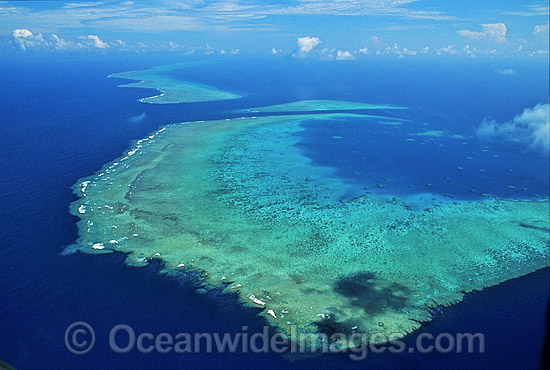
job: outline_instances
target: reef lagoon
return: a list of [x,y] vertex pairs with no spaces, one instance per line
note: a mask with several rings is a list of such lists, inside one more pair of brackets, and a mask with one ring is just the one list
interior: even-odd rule
[[[302,333],[336,332],[378,334],[411,333],[433,317],[429,310],[461,302],[465,293],[486,288],[549,266],[549,195],[529,192],[526,187],[518,198],[499,194],[470,183],[470,194],[476,193],[476,199],[431,190],[433,183],[426,183],[423,189],[391,194],[385,187],[393,178],[371,179],[372,186],[363,186],[341,175],[331,166],[315,163],[303,147],[303,133],[313,127],[339,127],[360,124],[365,135],[393,136],[390,149],[406,160],[408,154],[444,138],[465,147],[470,142],[488,152],[488,146],[458,132],[433,129],[411,119],[407,107],[336,100],[306,100],[227,111],[227,118],[169,124],[134,142],[131,149],[95,174],[81,179],[74,188],[80,199],[71,206],[72,213],[78,216],[79,250],[88,253],[124,252],[127,264],[141,266],[159,259],[165,273],[198,276],[207,287],[223,286],[227,292],[236,292],[245,304],[264,309],[259,313],[281,332],[289,335],[293,325]],[[167,92],[174,86],[189,86],[185,81],[165,83],[174,80],[158,74],[173,68],[153,68],[154,73],[126,72],[110,76],[146,80],[146,85]],[[210,100],[234,99],[239,96],[209,88],[199,99]],[[167,94],[153,101],[158,104],[194,101],[186,95]],[[457,183],[465,166],[448,166],[454,177],[446,176],[447,183]],[[414,129],[396,137],[395,131],[412,124]],[[516,190],[514,185],[497,181],[499,189]],[[493,145],[491,157],[499,158],[499,147]],[[341,141],[344,137],[332,134],[331,139]],[[140,102],[153,102],[151,98],[142,98]]]

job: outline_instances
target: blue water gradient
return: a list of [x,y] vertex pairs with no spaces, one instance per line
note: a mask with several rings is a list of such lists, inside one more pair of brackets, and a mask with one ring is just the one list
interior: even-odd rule
[[[414,120],[395,125],[384,125],[380,119],[357,118],[303,123],[306,130],[301,132],[300,148],[317,164],[337,168],[336,174],[350,182],[362,185],[370,192],[406,197],[419,193],[432,193],[439,199],[443,196],[456,200],[480,200],[489,196],[512,199],[540,199],[549,195],[549,176],[547,154],[525,149],[524,143],[488,142],[475,137],[475,126],[470,130],[453,127],[452,123],[429,120],[427,125]],[[418,136],[427,130],[444,131],[443,136]]]
[[[329,98],[430,107],[431,112],[445,112],[456,122],[467,116],[471,122],[477,122],[487,115],[500,120],[508,119],[533,103],[547,99],[547,89],[534,76],[533,66],[523,67],[532,77],[494,85],[497,78],[482,71],[464,72],[479,79],[471,82],[469,105],[459,82],[464,79],[451,73],[459,67],[444,65],[433,66],[438,75],[419,79],[412,74],[394,74],[402,68],[415,69],[419,66],[362,66],[358,69],[371,80],[356,80],[353,71],[340,71],[334,63],[282,61],[278,64],[242,61],[221,67],[204,66],[191,70],[178,72],[181,77],[193,75],[192,80],[247,94],[241,101],[171,105],[139,104],[136,99],[147,96],[146,90],[117,88],[119,81],[105,77],[114,72],[144,68],[158,63],[158,57],[133,59],[99,56],[83,59],[79,57],[56,58],[39,55],[0,61],[0,357],[20,369],[122,369],[178,368],[233,369],[259,368],[280,369],[348,369],[369,367],[383,369],[518,369],[535,369],[540,355],[548,296],[549,268],[467,296],[462,304],[434,313],[437,317],[419,332],[484,332],[487,343],[487,353],[480,355],[454,354],[370,354],[365,362],[354,362],[344,355],[338,355],[289,360],[274,354],[208,354],[186,355],[140,354],[116,355],[107,347],[107,337],[111,327],[121,323],[129,324],[138,332],[225,332],[236,333],[245,325],[250,332],[259,332],[265,322],[256,316],[254,310],[242,308],[234,297],[215,292],[200,294],[191,282],[159,275],[156,264],[143,269],[124,266],[122,255],[87,256],[79,254],[59,255],[63,248],[76,240],[76,218],[69,214],[68,206],[75,198],[70,189],[77,179],[90,174],[123,152],[130,140],[140,138],[164,124],[179,121],[225,117],[225,110],[280,103],[298,99]],[[81,320],[90,323],[97,333],[96,349],[84,356],[74,356],[64,346],[64,331],[70,323]],[[304,133],[303,141],[311,148],[305,151],[315,158],[315,142],[329,141],[321,126]],[[428,84],[427,78],[438,81],[439,76],[446,76],[447,80],[439,82],[452,90],[444,93]],[[337,166],[342,175],[349,170],[324,154],[316,159]],[[503,90],[500,99],[486,92],[488,86]],[[179,61],[174,57],[166,57],[167,63]],[[496,66],[481,66],[490,72]],[[418,333],[407,339],[412,344]],[[348,151],[355,144],[354,140],[349,141]],[[307,139],[319,137],[309,145]],[[417,90],[419,83],[427,88]],[[328,89],[326,83],[336,84]]]

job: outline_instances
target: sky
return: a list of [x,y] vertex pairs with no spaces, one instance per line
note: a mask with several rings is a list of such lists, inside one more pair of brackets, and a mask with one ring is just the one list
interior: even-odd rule
[[239,55],[350,60],[383,55],[401,58],[412,58],[422,56],[452,56],[470,58],[548,58],[549,10],[547,1],[499,0],[468,1],[464,0],[443,1],[437,0],[302,0],[284,1],[262,0],[159,0],[151,1],[0,1],[0,52],[72,52],[127,53],[166,51],[200,55]]

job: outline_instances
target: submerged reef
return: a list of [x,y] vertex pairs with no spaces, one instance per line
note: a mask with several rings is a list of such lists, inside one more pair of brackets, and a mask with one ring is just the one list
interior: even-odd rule
[[105,166],[98,174],[82,180],[74,187],[80,198],[71,208],[79,218],[80,249],[88,253],[125,252],[130,265],[142,265],[152,258],[163,260],[167,271],[198,271],[208,284],[225,285],[227,290],[237,292],[247,304],[264,308],[261,315],[286,334],[294,324],[303,333],[329,332],[336,330],[405,335],[431,319],[430,308],[459,302],[466,292],[490,286],[549,265],[549,201],[521,201],[490,199],[474,202],[447,202],[416,211],[399,199],[387,201],[365,196],[343,201],[350,185],[335,176],[331,168],[313,165],[296,145],[302,121],[335,120],[357,115],[335,113],[241,118],[170,125],[137,142],[124,156]]
[[405,107],[390,105],[379,105],[344,101],[326,100],[303,100],[282,104],[237,110],[234,112],[243,113],[262,113],[295,112],[328,111],[364,110],[372,110],[376,109],[381,110],[393,110],[408,109]]
[[186,103],[193,102],[202,102],[233,99],[237,99],[242,96],[230,92],[221,90],[211,86],[179,80],[163,74],[172,70],[190,67],[204,63],[194,63],[190,62],[173,65],[154,67],[150,69],[124,72],[112,74],[108,77],[138,80],[139,82],[121,85],[118,87],[145,88],[149,88],[159,90],[160,94],[153,96],[140,99],[140,102],[158,104]]

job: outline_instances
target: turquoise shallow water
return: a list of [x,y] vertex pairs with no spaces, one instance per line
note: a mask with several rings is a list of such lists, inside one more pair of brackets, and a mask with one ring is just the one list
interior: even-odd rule
[[[20,369],[69,367],[96,368],[204,367],[249,368],[270,364],[270,368],[365,368],[365,363],[354,363],[344,356],[317,358],[290,364],[278,356],[231,355],[217,356],[205,354],[189,357],[158,355],[115,355],[102,343],[89,356],[76,357],[66,351],[62,341],[65,328],[75,320],[89,321],[103,337],[111,327],[125,321],[141,331],[238,331],[244,323],[259,331],[262,323],[252,312],[239,308],[234,299],[222,297],[214,292],[205,296],[197,294],[193,286],[157,276],[154,266],[147,269],[131,269],[123,265],[121,256],[58,256],[59,252],[76,239],[75,218],[68,214],[67,207],[74,198],[69,187],[80,177],[90,174],[123,152],[130,140],[142,137],[162,124],[178,120],[199,119],[216,111],[245,103],[237,102],[210,105],[162,107],[143,106],[136,102],[143,93],[116,88],[116,81],[105,78],[114,69],[141,68],[121,61],[68,61],[58,64],[41,60],[14,63],[2,61],[0,84],[11,89],[0,89],[3,116],[0,139],[1,192],[3,205],[0,215],[0,282],[0,332],[0,356]],[[548,268],[536,273],[468,296],[465,302],[443,311],[426,329],[436,332],[483,331],[488,339],[487,353],[479,356],[454,355],[372,356],[367,360],[372,367],[393,369],[398,368],[536,368],[544,327],[545,306],[548,301]],[[298,88],[270,100],[292,100]],[[323,87],[315,86],[302,95],[315,96]],[[132,123],[130,118],[143,114],[147,117],[138,123]],[[509,117],[518,111],[519,104],[502,116]],[[230,86],[232,82],[229,76],[223,85]],[[543,99],[546,93],[539,90],[538,98]],[[211,74],[202,79],[207,84]],[[518,95],[525,91],[519,86]],[[106,95],[117,98],[105,100]],[[235,89],[245,89],[242,84]]]

